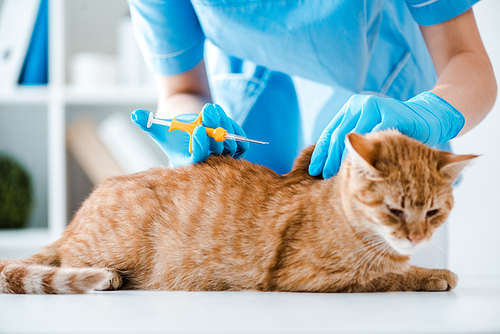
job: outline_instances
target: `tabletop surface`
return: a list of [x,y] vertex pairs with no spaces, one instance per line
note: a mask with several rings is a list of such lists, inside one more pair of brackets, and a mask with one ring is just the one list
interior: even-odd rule
[[451,292],[425,293],[410,292],[398,293],[330,294],[292,293],[228,292],[189,292],[133,291],[98,292],[86,295],[0,295],[0,333],[223,333],[500,333],[500,289],[459,288]]

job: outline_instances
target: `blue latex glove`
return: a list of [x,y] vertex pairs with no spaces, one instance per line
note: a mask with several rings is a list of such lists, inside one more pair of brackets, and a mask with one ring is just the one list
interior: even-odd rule
[[309,168],[309,173],[314,176],[321,174],[326,178],[336,175],[346,154],[344,142],[347,134],[351,132],[362,134],[391,128],[395,129],[432,147],[438,144],[443,143],[455,137],[461,130],[465,122],[463,115],[446,101],[438,96],[430,92],[424,92],[405,102],[390,98],[386,98],[370,95],[353,95],[324,130],[318,141],[312,156]]
[[[186,165],[202,161],[209,157],[210,154],[226,154],[236,158],[243,158],[248,150],[249,146],[248,142],[236,142],[231,140],[227,140],[223,142],[217,142],[212,138],[207,136],[204,126],[212,128],[222,127],[230,133],[246,136],[244,132],[240,126],[226,115],[222,108],[218,105],[212,104],[206,104],[202,111],[202,122],[203,126],[197,126],[193,132],[193,153],[189,154],[189,144],[190,138],[188,133],[178,130],[174,130],[169,133],[169,128],[158,124],[154,124],[149,128],[147,128],[147,122],[150,111],[139,109],[134,111],[131,115],[132,121],[155,141],[165,153],[174,167]],[[191,122],[195,120],[198,115],[194,114],[185,114],[174,117],[179,121],[184,122]]]

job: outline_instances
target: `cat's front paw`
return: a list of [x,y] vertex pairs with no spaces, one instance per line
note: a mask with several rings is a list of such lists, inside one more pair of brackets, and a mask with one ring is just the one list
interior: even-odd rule
[[449,270],[445,269],[432,269],[428,271],[430,275],[426,275],[423,281],[423,291],[449,291],[453,289],[457,286],[458,282],[458,276]]

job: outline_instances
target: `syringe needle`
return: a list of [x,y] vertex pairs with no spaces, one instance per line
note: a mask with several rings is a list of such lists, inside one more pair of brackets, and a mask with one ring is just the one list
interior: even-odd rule
[[245,138],[244,141],[256,143],[261,144],[269,144],[269,142],[265,142],[251,139]]
[[241,136],[233,134],[227,133],[226,135],[226,139],[238,141],[244,141],[256,143],[261,144],[269,144],[269,142],[260,141],[251,139]]

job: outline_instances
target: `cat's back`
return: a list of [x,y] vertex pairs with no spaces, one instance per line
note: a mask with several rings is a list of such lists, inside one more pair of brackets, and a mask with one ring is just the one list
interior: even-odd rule
[[[129,270],[133,266],[135,272],[162,273],[157,275],[148,275],[151,279],[141,281],[140,288],[189,289],[222,289],[226,286],[235,289],[245,288],[256,289],[257,285],[243,287],[241,282],[263,282],[274,259],[276,250],[281,241],[280,236],[286,224],[286,219],[275,220],[281,206],[294,202],[293,197],[308,183],[316,181],[307,172],[306,166],[311,156],[306,151],[303,165],[299,159],[293,171],[286,175],[279,175],[265,167],[223,156],[212,156],[203,162],[180,168],[154,168],[140,173],[110,178],[99,185],[80,209],[66,233],[68,248],[84,242],[96,249],[96,263],[104,251],[113,263],[120,263],[120,270]],[[233,272],[238,272],[245,277],[236,277],[230,281],[216,279],[222,277],[231,277]],[[179,280],[165,280],[168,275],[175,275]],[[189,282],[198,282],[199,286],[189,286]],[[102,245],[103,251],[95,248],[96,244]],[[125,258],[124,253],[134,254]]]
[[136,226],[142,221],[149,222],[157,220],[159,215],[180,219],[184,221],[196,221],[195,216],[199,213],[209,214],[218,209],[226,208],[226,212],[240,211],[238,207],[244,203],[246,210],[253,206],[262,206],[282,182],[284,176],[278,175],[266,167],[253,164],[246,161],[237,160],[230,157],[213,155],[203,162],[196,164],[177,168],[157,167],[142,172],[121,176],[107,178],[96,187],[75,215],[71,225],[78,225],[82,223],[112,224],[115,228],[118,221],[122,226],[131,221]]
[[292,171],[284,175],[278,175],[267,167],[222,155],[212,155],[204,161],[196,164],[176,168],[158,167],[141,172],[122,176],[110,177],[97,186],[87,201],[94,199],[102,203],[121,201],[126,201],[129,197],[140,201],[137,203],[147,205],[151,197],[162,198],[166,196],[177,197],[186,201],[192,198],[200,199],[204,194],[215,196],[222,200],[228,195],[234,196],[233,191],[244,194],[249,198],[254,194],[264,195],[302,182],[316,181],[322,177],[311,177],[307,171],[310,158],[315,147],[311,146],[303,151],[301,155],[295,162]]

